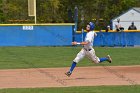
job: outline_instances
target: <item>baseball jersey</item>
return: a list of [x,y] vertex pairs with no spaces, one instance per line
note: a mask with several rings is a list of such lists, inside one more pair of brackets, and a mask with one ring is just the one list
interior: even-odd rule
[[96,32],[92,31],[91,31],[87,33],[85,38],[85,42],[90,42],[86,45],[84,45],[84,48],[89,49],[91,49],[93,45],[94,37],[97,36]]

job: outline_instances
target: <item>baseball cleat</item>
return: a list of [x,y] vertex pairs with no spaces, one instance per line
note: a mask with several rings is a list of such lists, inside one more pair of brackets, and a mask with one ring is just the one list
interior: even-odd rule
[[67,75],[69,78],[70,76],[72,73],[69,71],[64,74]]
[[110,55],[107,55],[108,61],[110,64],[112,61],[112,57],[111,59]]

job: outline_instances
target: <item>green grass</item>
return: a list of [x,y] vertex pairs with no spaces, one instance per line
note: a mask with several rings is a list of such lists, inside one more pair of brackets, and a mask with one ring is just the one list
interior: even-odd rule
[[[0,69],[5,69],[32,68],[39,68],[58,67],[68,67],[71,65],[71,61],[74,59],[77,54],[81,49],[81,47],[0,47]],[[140,85],[134,85],[132,86],[106,86],[86,87],[78,87],[58,88],[40,88],[16,89],[18,88],[12,89],[0,89],[0,93],[140,93]],[[105,47],[95,47],[96,55],[100,57],[103,57],[110,53],[111,57],[112,55],[113,63],[110,64],[105,62],[104,65],[112,66],[111,65],[115,66],[120,65],[140,65],[140,57],[139,59],[140,52],[140,48],[115,48],[109,47],[111,48]],[[103,65],[101,64],[94,64],[91,62],[86,58],[80,62],[79,61],[78,66],[98,66]]]
[[[81,47],[0,47],[0,69],[8,69],[27,68],[39,68],[58,67],[68,67],[70,66],[72,61],[80,50],[81,50]],[[117,48],[99,47],[95,47],[96,55],[100,57],[103,57],[110,53],[111,57],[112,55],[113,63],[109,64],[105,62],[104,65],[114,65],[112,66],[121,65],[140,65],[140,56],[139,58],[140,52],[140,48]],[[94,64],[91,62],[86,58],[79,62],[77,66],[99,66],[103,64]]]
[[95,86],[91,87],[75,87],[59,88],[38,88],[34,89],[36,88],[24,89],[2,89],[1,88],[0,93],[140,93],[140,86],[98,86],[94,87]]

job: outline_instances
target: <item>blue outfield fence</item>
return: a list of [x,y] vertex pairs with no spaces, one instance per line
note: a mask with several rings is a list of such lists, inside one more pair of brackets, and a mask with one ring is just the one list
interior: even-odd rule
[[[74,31],[74,24],[23,24],[17,24],[9,25],[1,24],[0,27],[0,46],[70,46],[72,41],[76,41],[81,42],[82,40],[82,34],[76,33]],[[94,44],[94,46],[112,46],[110,47],[119,46],[123,46],[121,47],[130,46],[140,46],[140,32],[97,32],[97,37],[95,37]],[[86,33],[85,31],[83,34],[83,37],[85,37]]]
[[[116,46],[120,46],[124,47],[129,46],[140,46],[140,32],[97,32],[97,37],[95,37],[94,44],[94,46],[108,46],[112,47]],[[75,40],[76,41],[81,42],[82,38],[82,34],[76,33]],[[85,38],[86,32],[84,32],[83,36],[84,35]]]
[[70,24],[54,25],[56,24],[50,25],[36,25],[28,24],[26,25],[1,25],[0,28],[0,46],[67,46],[71,45],[72,39],[73,41],[72,35],[73,37],[73,28],[74,24]]

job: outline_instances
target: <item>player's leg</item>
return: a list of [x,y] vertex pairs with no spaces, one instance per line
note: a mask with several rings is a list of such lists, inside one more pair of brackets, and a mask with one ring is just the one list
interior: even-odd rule
[[89,56],[91,60],[95,63],[99,63],[107,61],[110,63],[112,62],[112,60],[110,56],[108,54],[107,57],[99,58],[96,56],[94,49],[93,49],[91,50],[88,52],[87,51],[88,55],[86,56]]
[[95,53],[94,49],[91,50],[86,52],[86,56],[93,62],[97,64],[98,62],[99,64],[100,60],[95,54]]
[[110,64],[112,61],[112,60],[110,56],[111,55],[107,55],[107,57],[100,58],[100,63],[103,62],[108,61]]
[[66,73],[64,73],[68,76],[70,76],[72,73],[78,62],[82,60],[85,56],[85,53],[83,49],[77,54],[77,55],[75,59],[73,61],[69,71]]

